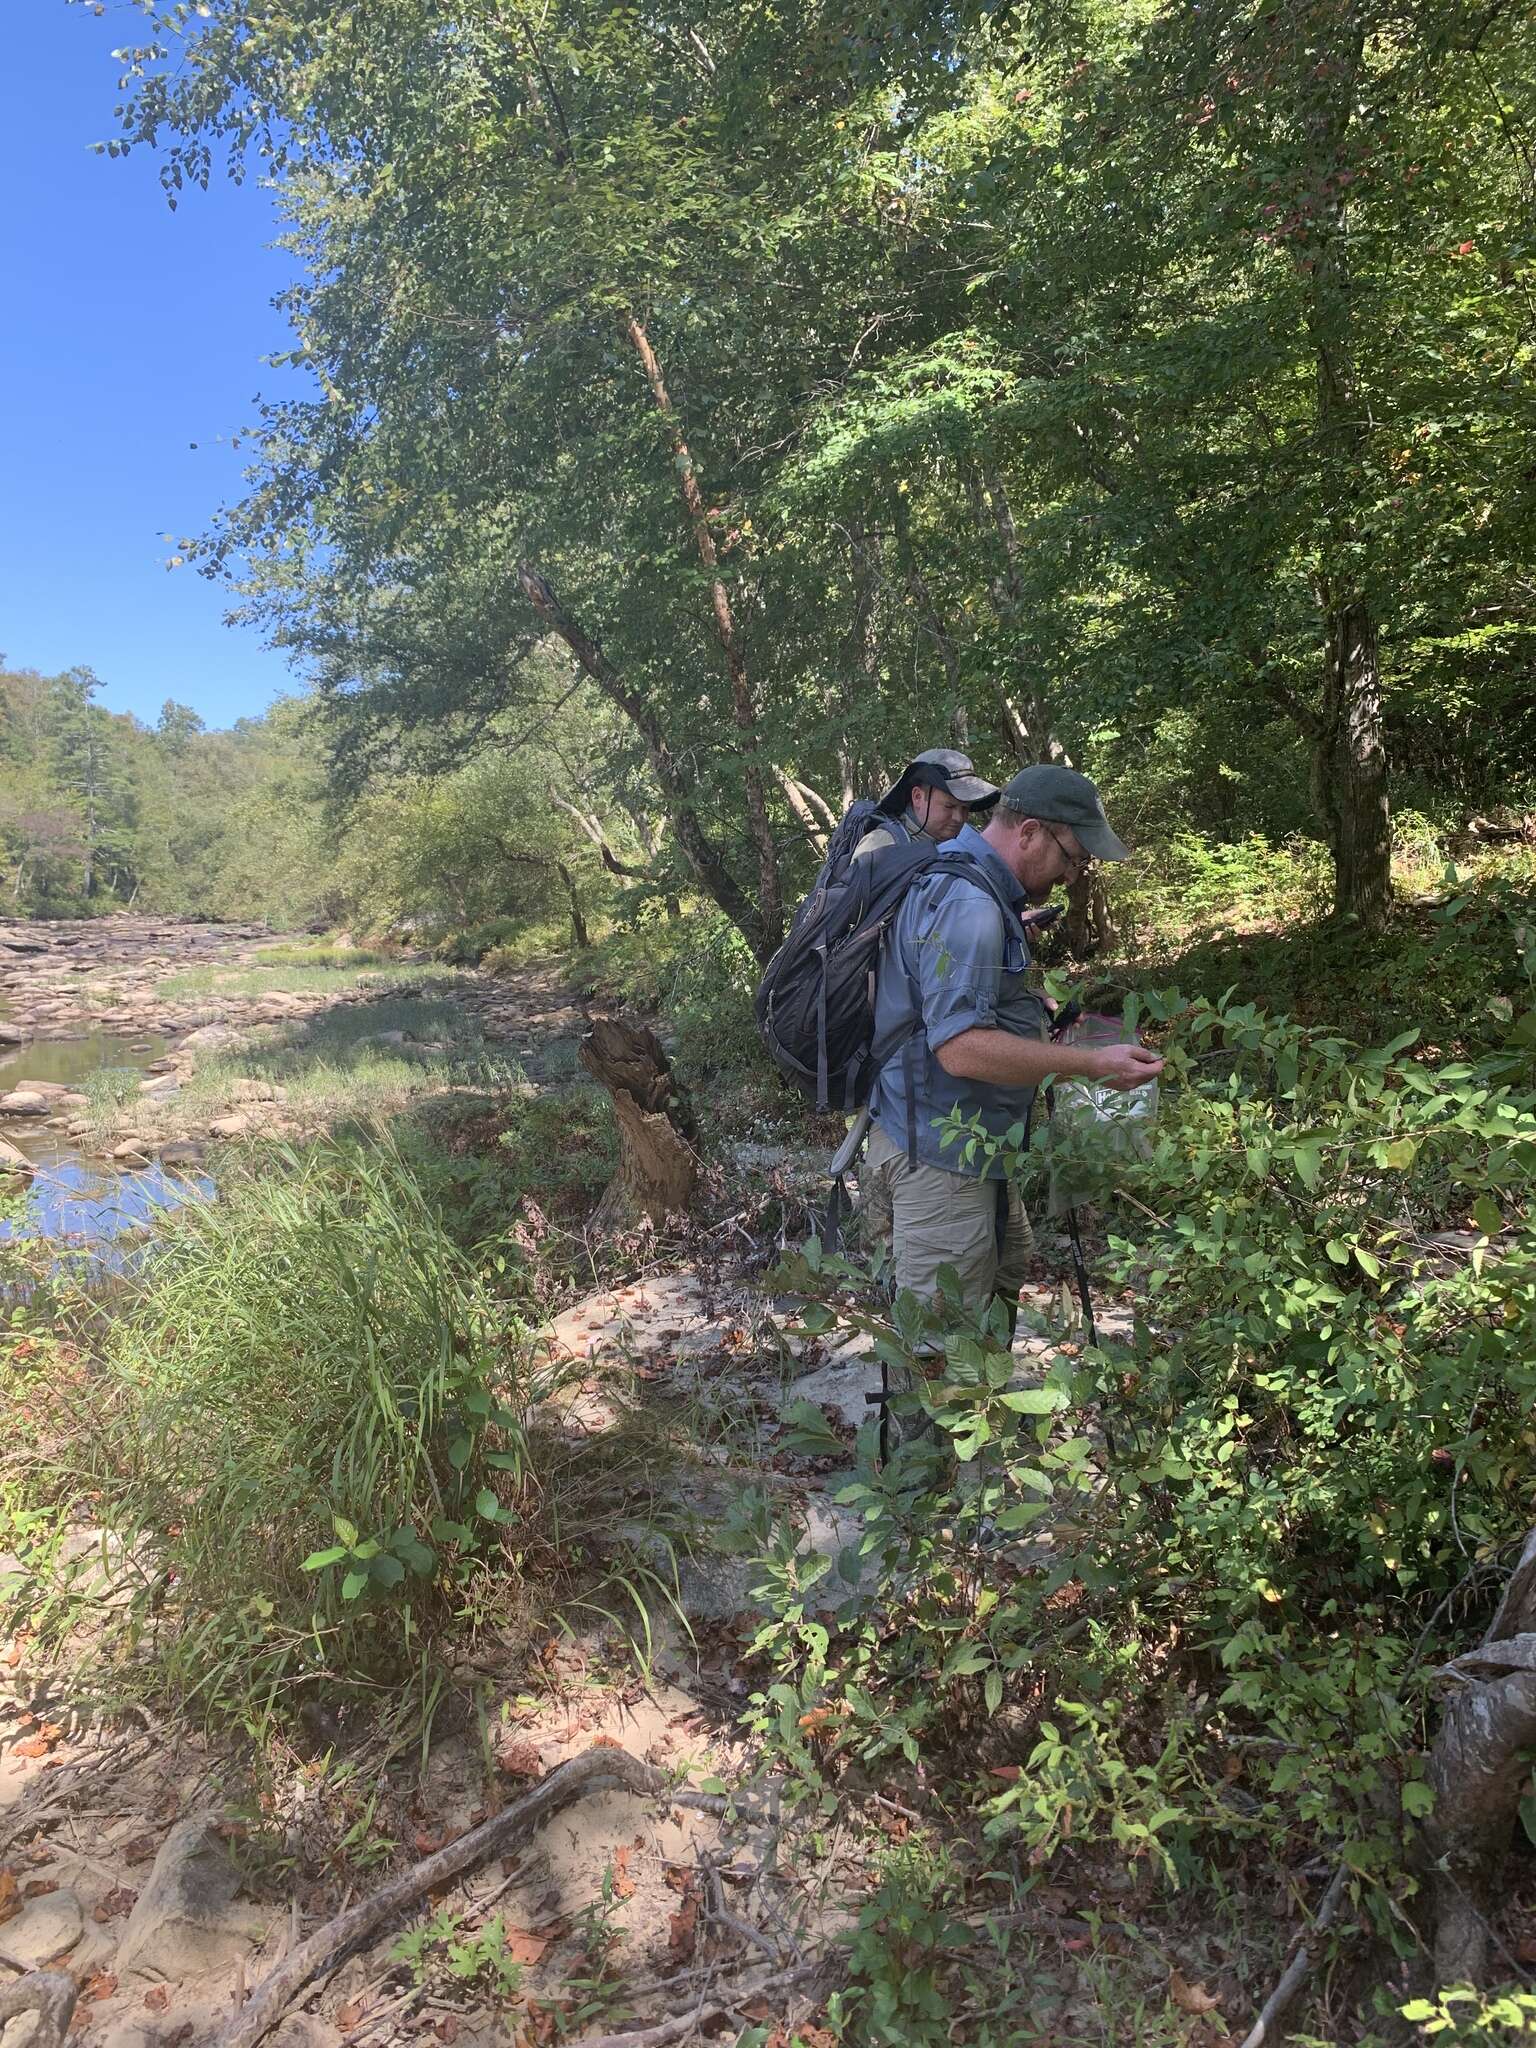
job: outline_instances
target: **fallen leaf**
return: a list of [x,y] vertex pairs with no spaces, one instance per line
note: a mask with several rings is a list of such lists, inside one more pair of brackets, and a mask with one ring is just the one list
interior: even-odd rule
[[505,1944],[509,1959],[523,1967],[532,1967],[538,1963],[550,1944],[549,1939],[520,1928],[509,1926],[505,1929]]
[[1017,1764],[1008,1764],[989,1768],[988,1775],[1010,1782],[1016,1781],[1021,1777],[1022,1767]]
[[48,1895],[57,1891],[59,1887],[57,1880],[34,1879],[27,1882],[23,1888],[23,1897],[29,1900]]
[[125,1859],[130,1865],[150,1861],[156,1853],[156,1842],[153,1835],[145,1833],[131,1839],[125,1844],[122,1852]]
[[52,1746],[51,1741],[44,1734],[23,1739],[12,1746],[12,1755],[29,1759],[45,1758]]
[[628,1876],[628,1863],[631,1852],[629,1844],[622,1844],[616,1848],[613,1859],[615,1896],[621,1900],[630,1898],[636,1892],[635,1880]]
[[460,2028],[459,2016],[452,2014],[446,2014],[436,2023],[435,2032],[439,2041],[450,2045],[456,2041]]
[[593,1738],[591,1747],[600,1748],[622,1749],[624,1746],[622,1742],[613,1736],[605,1733],[598,1733]]
[[1171,1973],[1169,1984],[1169,1996],[1182,2011],[1192,2015],[1203,2015],[1218,2010],[1222,2004],[1220,1998],[1207,1991],[1203,1984],[1190,1984],[1178,1970],[1174,1969]]
[[356,2027],[362,2018],[365,2010],[363,2000],[350,2000],[337,2008],[332,2020],[337,2029],[344,2033]]
[[692,1960],[697,1945],[698,1899],[696,1890],[690,1889],[684,1895],[677,1911],[669,1916],[669,1953],[674,1962],[685,1965]]
[[21,1909],[20,1887],[14,1872],[0,1869],[0,1924],[15,1916]]
[[86,1981],[82,1989],[81,1996],[88,2001],[101,2001],[113,1995],[118,1988],[118,1979],[115,1974],[105,1971],[96,1971]]
[[545,1767],[543,1757],[535,1745],[529,1741],[509,1743],[496,1753],[497,1768],[511,1776],[536,1779],[543,1776]]
[[162,1984],[150,1987],[144,1994],[144,2005],[149,2009],[156,2012],[163,2012],[169,2007],[171,1995],[169,1986]]

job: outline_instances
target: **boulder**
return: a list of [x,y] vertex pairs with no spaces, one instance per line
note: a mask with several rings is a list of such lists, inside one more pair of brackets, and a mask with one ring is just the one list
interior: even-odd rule
[[34,1089],[23,1087],[12,1090],[0,1098],[0,1111],[10,1115],[40,1115],[46,1113],[50,1105],[48,1096]]
[[20,1914],[6,1923],[0,1943],[7,1955],[27,1969],[41,1968],[64,1956],[79,1943],[85,1928],[83,1909],[77,1896],[71,1891],[59,1890],[27,1902]]
[[259,1119],[246,1112],[237,1112],[210,1120],[208,1128],[212,1135],[223,1138],[232,1138],[248,1134],[259,1127]]
[[0,1045],[23,1045],[31,1038],[31,1032],[26,1026],[13,1020],[0,1021]]
[[287,1102],[287,1093],[285,1089],[266,1080],[255,1078],[239,1078],[230,1084],[229,1093],[232,1100],[241,1103]]
[[245,1043],[243,1034],[233,1026],[221,1023],[208,1023],[190,1032],[182,1042],[182,1049],[211,1050],[231,1050],[241,1047]]
[[119,1974],[131,1972],[167,1979],[184,1979],[227,1967],[248,1954],[266,1928],[263,1916],[235,1902],[242,1878],[216,1831],[214,1816],[205,1813],[187,1818],[173,1827],[161,1848],[127,1923],[117,1960]]
[[131,1136],[112,1149],[111,1156],[114,1161],[120,1164],[132,1166],[140,1166],[148,1164],[150,1156],[149,1140]]
[[7,1140],[0,1138],[0,1173],[16,1173],[30,1176],[36,1170],[34,1165],[20,1148]]
[[203,1157],[203,1149],[198,1143],[181,1141],[164,1146],[160,1151],[159,1156],[162,1164],[168,1166],[193,1165],[200,1163]]

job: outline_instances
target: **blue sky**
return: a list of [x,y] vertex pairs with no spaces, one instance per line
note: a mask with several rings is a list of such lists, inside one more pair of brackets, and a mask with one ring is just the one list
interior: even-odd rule
[[265,367],[259,358],[288,344],[288,327],[269,302],[291,277],[290,259],[269,246],[275,233],[270,198],[252,182],[189,192],[169,211],[148,151],[115,160],[90,153],[89,144],[113,136],[119,70],[110,50],[147,37],[137,9],[111,0],[100,17],[62,0],[0,0],[6,15],[4,80],[0,82],[0,480],[0,649],[10,665],[52,672],[83,663],[106,684],[98,702],[152,721],[167,696],[194,706],[211,726],[258,713],[296,679],[254,633],[222,624],[226,593],[190,568],[167,572],[165,534],[201,532],[220,503],[238,494],[243,457],[229,437],[252,418],[255,393],[278,394],[292,375]]

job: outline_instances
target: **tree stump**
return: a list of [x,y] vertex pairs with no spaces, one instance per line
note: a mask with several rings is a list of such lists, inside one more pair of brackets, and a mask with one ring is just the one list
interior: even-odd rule
[[1532,1749],[1536,1746],[1536,1531],[1531,1530],[1481,1646],[1454,1660],[1440,1675],[1455,1684],[1429,1755],[1427,1775],[1435,1803],[1424,1830],[1437,1983],[1486,1981],[1491,1922],[1502,1899],[1502,1873],[1521,1800],[1530,1782]]
[[596,1019],[579,1046],[582,1064],[611,1094],[622,1147],[619,1168],[593,1215],[593,1225],[608,1230],[631,1228],[643,1215],[656,1225],[690,1207],[698,1180],[697,1128],[689,1104],[653,1031],[620,1019]]

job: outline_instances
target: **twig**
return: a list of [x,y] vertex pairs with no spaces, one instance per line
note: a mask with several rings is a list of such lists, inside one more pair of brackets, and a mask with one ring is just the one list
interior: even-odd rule
[[277,2022],[302,1990],[375,1935],[425,1894],[442,1888],[529,1835],[569,1805],[594,1792],[615,1789],[666,1797],[665,1777],[623,1749],[595,1746],[560,1766],[503,1811],[426,1858],[354,1906],[324,1924],[258,1984],[246,2008],[218,2036],[218,2048],[253,2048]]
[[736,1913],[726,1904],[719,1869],[709,1857],[701,1854],[699,1861],[709,1884],[711,1918],[721,1925],[730,1929],[759,1949],[776,1965],[781,1960],[779,1947],[758,1928]]
[[582,2048],[669,2048],[669,2044],[693,2039],[704,2024],[725,2016],[747,1999],[773,1998],[820,1974],[825,1966],[820,1961],[800,1965],[754,1984],[728,1989],[712,1999],[706,1999],[686,2013],[654,2025],[590,2038]]
[[406,1991],[360,2020],[342,2036],[343,2042],[352,2042],[369,2032],[381,2022],[422,1999],[427,1988],[423,1985],[411,1985]]
[[1240,2048],[1260,2048],[1274,2038],[1274,2030],[1311,1970],[1313,1962],[1312,1944],[1332,1923],[1344,1894],[1347,1867],[1341,1862],[1325,1894],[1308,1936],[1300,1945]]

